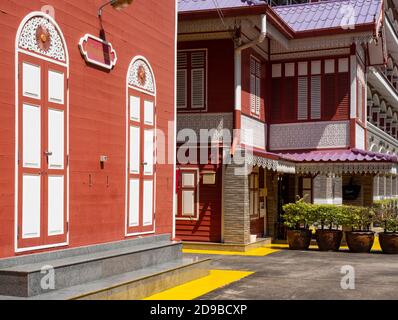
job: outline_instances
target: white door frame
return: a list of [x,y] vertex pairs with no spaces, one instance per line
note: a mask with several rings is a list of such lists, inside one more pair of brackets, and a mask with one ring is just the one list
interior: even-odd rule
[[[64,243],[27,248],[18,248],[18,214],[19,186],[18,182],[19,174],[19,120],[19,67],[19,54],[22,53],[49,62],[65,67],[67,72],[65,81],[69,81],[69,54],[65,38],[58,24],[51,16],[40,11],[35,11],[27,15],[20,24],[16,35],[15,44],[15,191],[14,216],[15,220],[14,227],[14,245],[15,253],[19,253],[44,249],[68,246],[69,244],[69,227],[66,231],[66,242]],[[66,63],[63,63],[40,55],[24,49],[19,48],[19,41],[23,28],[29,20],[36,16],[48,19],[55,27],[62,41],[64,47]],[[67,115],[66,140],[66,149],[68,159],[69,157],[69,126],[70,122],[69,111],[69,87],[67,84],[66,88],[67,92],[66,93],[67,100],[65,104]],[[69,218],[70,214],[69,209],[69,200],[70,176],[69,163],[66,163],[66,172],[67,186],[66,195],[67,225],[69,225]]]

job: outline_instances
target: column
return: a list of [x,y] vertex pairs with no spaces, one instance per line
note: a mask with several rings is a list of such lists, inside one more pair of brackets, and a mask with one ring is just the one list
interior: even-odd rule
[[249,183],[247,174],[243,174],[245,166],[235,164],[233,160],[231,164],[225,165],[224,170],[225,174],[224,179],[224,243],[245,244],[250,244],[250,225],[249,202]]

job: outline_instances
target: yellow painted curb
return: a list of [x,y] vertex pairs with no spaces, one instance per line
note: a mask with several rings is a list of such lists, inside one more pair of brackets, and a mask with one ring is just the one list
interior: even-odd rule
[[[272,249],[278,250],[288,249],[290,245],[286,244],[273,244],[268,246],[268,247]],[[373,252],[378,252],[382,251],[378,237],[375,237],[375,241],[373,246],[372,249]],[[349,250],[348,246],[342,246],[341,245],[340,250]],[[309,247],[311,248],[310,249],[318,250],[318,246],[314,245]]]
[[192,281],[165,291],[161,293],[145,298],[144,300],[192,300],[200,297],[215,290],[240,280],[253,274],[253,272],[242,271],[224,270],[211,270],[210,275],[197,280]]
[[183,249],[183,253],[190,254],[198,254],[217,255],[226,255],[247,256],[266,256],[280,251],[280,250],[272,248],[268,246],[265,247],[257,248],[246,252],[232,251],[205,250]]

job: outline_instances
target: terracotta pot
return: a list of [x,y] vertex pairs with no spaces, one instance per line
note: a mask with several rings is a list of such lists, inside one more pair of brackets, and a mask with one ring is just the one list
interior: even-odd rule
[[316,235],[317,243],[320,250],[321,251],[339,251],[341,244],[341,243],[343,236],[343,232],[338,230],[317,230]]
[[346,240],[349,248],[351,252],[356,253],[370,253],[374,243],[375,237],[374,232],[366,231],[355,231],[353,232],[346,232]]
[[290,250],[308,250],[311,242],[312,236],[312,232],[309,230],[304,229],[300,230],[288,230],[287,235]]
[[379,239],[381,247],[383,251],[383,253],[388,254],[398,254],[398,233],[380,233],[379,235]]

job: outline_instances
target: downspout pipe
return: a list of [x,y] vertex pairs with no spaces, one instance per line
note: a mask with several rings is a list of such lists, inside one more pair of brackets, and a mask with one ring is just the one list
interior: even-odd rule
[[258,38],[254,40],[235,48],[234,60],[235,68],[235,98],[234,121],[234,125],[233,127],[234,131],[233,146],[232,144],[231,155],[233,156],[235,152],[236,148],[240,142],[240,134],[236,132],[241,129],[241,119],[242,97],[242,51],[260,44],[264,42],[266,38],[267,32],[267,18],[264,13],[261,17],[261,30]]

